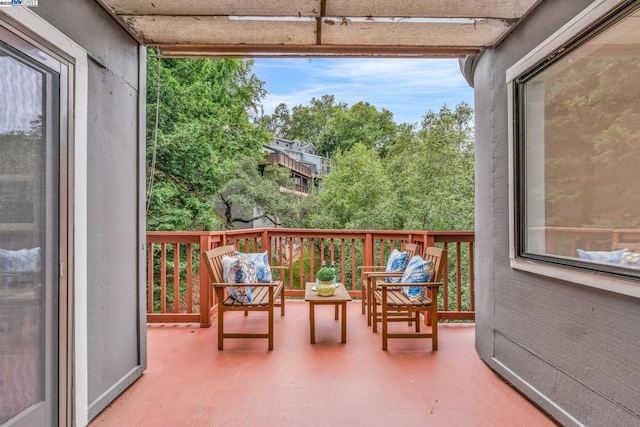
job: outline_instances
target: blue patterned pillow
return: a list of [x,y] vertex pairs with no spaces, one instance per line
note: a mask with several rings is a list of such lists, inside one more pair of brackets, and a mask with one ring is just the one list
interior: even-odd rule
[[[401,283],[421,283],[430,282],[434,273],[434,263],[430,260],[425,261],[421,256],[415,255],[409,262],[402,276]],[[417,300],[423,298],[425,295],[425,287],[415,286],[403,286],[402,291],[412,300]]]
[[[394,248],[389,256],[386,267],[385,272],[403,272],[405,267],[407,263],[407,252],[401,252]],[[390,283],[399,283],[401,278],[397,277],[394,278],[390,277],[385,280]]]
[[594,262],[607,263],[611,263],[620,264],[622,259],[623,254],[628,251],[628,249],[624,249],[613,251],[585,251],[577,248],[578,257],[581,259]]
[[640,268],[640,253],[630,252],[626,252],[621,256],[621,260],[620,264],[623,266],[628,267]]
[[40,247],[30,249],[10,250],[0,249],[0,271],[26,273],[34,273],[40,271],[41,265]]
[[272,275],[269,262],[268,252],[266,251],[262,253],[250,253],[246,254],[246,255],[252,263],[257,277],[257,282],[264,283],[269,283],[273,281]]
[[[222,260],[223,280],[227,283],[257,283],[257,279],[255,270],[247,255],[241,254],[234,257],[224,256]],[[227,289],[230,297],[241,303],[249,303],[252,299],[252,290],[250,286],[242,286],[240,287],[228,287]]]

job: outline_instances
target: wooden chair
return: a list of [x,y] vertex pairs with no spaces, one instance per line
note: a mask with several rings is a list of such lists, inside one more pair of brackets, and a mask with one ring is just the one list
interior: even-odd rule
[[[274,324],[274,306],[281,306],[281,315],[283,317],[285,308],[284,287],[282,280],[275,281],[270,283],[253,283],[241,284],[224,282],[222,264],[223,256],[235,256],[235,247],[231,245],[213,249],[202,254],[203,260],[207,267],[216,294],[217,300],[218,334],[218,350],[223,350],[223,338],[268,338],[268,350],[273,350]],[[268,333],[224,333],[224,313],[228,311],[244,311],[246,316],[250,311],[268,311]],[[241,303],[226,295],[227,288],[234,286],[252,286],[252,301],[248,303]],[[279,296],[280,298],[279,304],[274,303]]]
[[[372,294],[373,282],[368,278],[371,274],[385,271],[386,265],[381,266],[362,266],[358,267],[361,271],[361,290],[362,294],[361,303],[362,314],[366,313],[368,326],[371,326],[372,322],[372,307],[370,295]],[[414,255],[418,248],[418,244],[406,243],[403,250],[407,252],[407,263]],[[403,273],[387,273],[387,277],[401,277]]]
[[[437,313],[437,299],[439,287],[441,286],[442,274],[446,258],[446,250],[434,247],[425,248],[423,259],[434,261],[434,274],[431,282],[421,283],[410,283],[411,286],[425,287],[425,296],[417,301],[410,300],[397,284],[379,281],[377,285],[379,289],[373,292],[373,330],[377,332],[378,313],[376,305],[381,305],[382,343],[382,349],[386,352],[388,338],[432,338],[432,350],[438,350],[437,331],[438,322]],[[388,328],[390,322],[407,322],[407,316],[412,316],[415,323],[415,332],[399,332],[389,333]],[[428,333],[420,333],[420,312],[429,316],[432,324],[432,331]]]

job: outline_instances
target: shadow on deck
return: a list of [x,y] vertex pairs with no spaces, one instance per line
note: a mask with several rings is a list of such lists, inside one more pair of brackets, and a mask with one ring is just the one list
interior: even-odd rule
[[[267,340],[225,339],[225,351],[217,351],[215,320],[212,328],[202,329],[195,325],[152,325],[147,328],[148,352],[148,368],[143,376],[93,420],[92,426],[392,426],[555,426],[554,422],[489,369],[478,357],[474,347],[474,324],[441,324],[439,330],[439,350],[432,353],[430,340],[390,340],[388,352],[382,352],[380,333],[373,334],[360,310],[360,302],[348,303],[347,344],[340,344],[340,323],[333,318],[333,306],[316,306],[316,345],[309,343],[308,305],[304,301],[288,300],[286,317],[276,316],[274,352],[267,351]],[[252,313],[247,319],[240,313],[227,313],[225,320],[229,328],[265,330],[264,313]],[[406,328],[405,324],[393,325]]]

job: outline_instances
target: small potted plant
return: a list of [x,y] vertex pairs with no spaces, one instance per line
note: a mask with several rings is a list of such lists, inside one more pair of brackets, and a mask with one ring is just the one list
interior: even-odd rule
[[318,279],[318,283],[316,286],[316,290],[319,296],[330,296],[334,294],[336,286],[334,282],[336,277],[336,273],[331,267],[324,266],[317,271],[316,278]]

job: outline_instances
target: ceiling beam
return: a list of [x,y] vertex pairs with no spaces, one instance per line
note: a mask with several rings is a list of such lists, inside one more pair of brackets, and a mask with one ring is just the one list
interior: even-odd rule
[[449,58],[453,57],[458,58],[479,53],[480,49],[474,46],[384,46],[326,45],[221,45],[164,45],[160,44],[155,46],[160,50],[159,56],[164,57],[290,57],[294,56],[309,57],[326,57],[330,56],[351,57],[367,57],[374,56],[378,57]]

